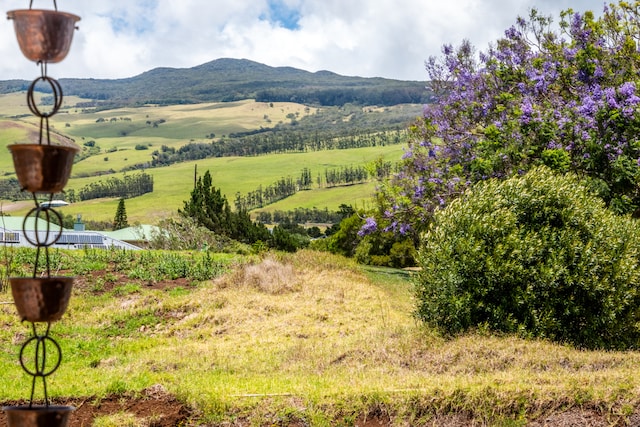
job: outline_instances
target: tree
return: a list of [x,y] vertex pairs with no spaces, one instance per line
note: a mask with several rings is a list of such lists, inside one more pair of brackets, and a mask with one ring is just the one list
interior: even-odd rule
[[616,215],[571,173],[562,175],[541,167],[506,180],[492,179],[476,184],[444,209],[436,211],[428,231],[424,236],[419,258],[421,269],[415,279],[418,318],[451,336],[480,326],[489,330],[543,338],[587,348],[629,349],[638,347],[640,340],[640,269],[636,268],[640,247],[640,223],[626,215]]
[[184,208],[178,212],[183,216],[194,219],[197,223],[218,234],[226,236],[244,243],[253,243],[257,241],[266,241],[271,236],[264,225],[253,223],[245,209],[240,208],[237,212],[232,212],[226,197],[213,184],[210,173],[207,169],[204,175],[198,178],[192,191],[189,200],[184,202]]
[[443,46],[443,58],[429,58],[426,65],[436,102],[425,107],[423,118],[411,127],[412,139],[406,152],[400,172],[384,182],[376,197],[384,228],[417,238],[430,221],[435,210],[446,205],[474,183],[491,178],[504,178],[525,173],[533,167],[544,164],[558,172],[574,171],[617,213],[640,213],[640,99],[638,92],[640,53],[636,47],[636,38],[640,31],[640,2],[622,2],[605,7],[602,17],[595,19],[593,12],[577,13],[570,9],[561,13],[559,30],[552,30],[551,18],[542,16],[533,8],[528,19],[518,18],[516,24],[507,30],[504,37],[486,51],[476,55],[473,47],[465,40],[456,50],[451,46]]
[[129,226],[127,219],[127,216],[125,204],[125,198],[120,198],[118,205],[113,223],[113,231],[125,228]]
[[193,218],[200,224],[211,230],[220,234],[227,234],[230,222],[228,215],[230,211],[226,197],[222,195],[220,190],[213,186],[212,179],[209,171],[207,170],[204,175],[198,178],[190,196],[189,200],[184,202],[184,208],[178,212],[184,216]]

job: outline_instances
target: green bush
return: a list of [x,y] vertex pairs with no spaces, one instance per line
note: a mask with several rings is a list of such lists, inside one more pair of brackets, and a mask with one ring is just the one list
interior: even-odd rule
[[492,180],[479,184],[436,214],[419,250],[419,263],[422,268],[416,283],[418,317],[448,334],[455,334],[474,328],[518,334],[529,337],[540,337],[585,348],[638,348],[640,336],[640,270],[638,264],[640,249],[640,229],[636,220],[626,216],[618,216],[606,209],[600,199],[588,192],[575,177],[555,175],[543,166],[522,176],[502,181]]

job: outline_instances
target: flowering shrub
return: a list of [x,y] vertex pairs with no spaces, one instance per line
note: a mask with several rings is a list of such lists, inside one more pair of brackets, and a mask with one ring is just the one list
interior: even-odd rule
[[637,267],[640,254],[640,225],[631,218],[614,214],[572,176],[560,176],[543,167],[531,171],[524,176],[501,180],[492,179],[478,184],[444,209],[437,211],[419,253],[419,264],[422,268],[417,279],[418,316],[425,322],[451,335],[479,326],[492,330],[545,338],[586,348],[637,348],[640,343],[640,271]]
[[[551,30],[551,18],[542,16],[534,9],[527,20],[520,17],[488,51],[476,55],[473,47],[466,40],[457,49],[444,45],[441,58],[431,58],[426,62],[431,88],[438,102],[424,107],[424,118],[411,128],[413,138],[406,150],[402,170],[379,189],[378,198],[386,229],[416,237],[429,221],[435,209],[444,206],[475,182],[491,178],[506,178],[543,164],[559,172],[572,171],[584,178],[606,203],[619,213],[637,212],[640,205],[640,87],[640,54],[635,44],[640,30],[640,2],[622,2],[605,7],[602,16],[596,19],[592,12],[578,13],[569,9],[561,14],[559,30]],[[364,233],[373,231],[368,222]]]

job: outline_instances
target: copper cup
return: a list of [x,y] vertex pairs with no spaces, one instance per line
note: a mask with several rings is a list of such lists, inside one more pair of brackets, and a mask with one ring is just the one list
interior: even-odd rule
[[22,9],[7,12],[8,19],[12,19],[20,48],[25,57],[33,61],[39,62],[54,63],[62,61],[68,53],[72,40],[76,22],[81,18],[69,13],[54,10]]
[[5,411],[7,418],[8,427],[66,427],[68,424],[68,420],[71,413],[75,408],[71,406],[10,406],[1,408]]
[[59,320],[67,309],[71,294],[74,277],[60,277],[34,278],[27,277],[23,278],[9,278],[14,302],[22,321],[37,322],[51,322]]
[[8,147],[13,156],[14,167],[21,187],[25,190],[34,193],[57,193],[63,190],[70,176],[75,154],[79,151],[77,147],[39,144],[13,144]]

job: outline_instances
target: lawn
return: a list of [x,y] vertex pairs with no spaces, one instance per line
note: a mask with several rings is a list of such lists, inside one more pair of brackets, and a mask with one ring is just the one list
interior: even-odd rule
[[[66,359],[48,382],[50,393],[58,399],[69,397],[99,399],[114,395],[136,395],[158,385],[189,407],[199,423],[214,425],[251,420],[250,425],[350,425],[367,414],[389,425],[442,425],[453,420],[466,420],[462,425],[494,425],[517,426],[565,413],[591,414],[612,424],[636,415],[640,385],[637,373],[640,355],[635,352],[583,351],[541,340],[525,340],[511,336],[495,336],[478,332],[447,340],[422,327],[412,316],[413,304],[409,272],[386,269],[365,269],[342,258],[306,250],[293,255],[274,254],[224,261],[228,272],[212,280],[168,282],[156,276],[156,283],[145,285],[128,272],[136,269],[134,261],[96,263],[96,254],[73,253],[77,262],[108,270],[97,272],[85,269],[72,297],[67,315],[52,326],[52,333],[61,343]],[[20,324],[10,303],[0,305],[0,363],[5,385],[0,391],[0,402],[26,398],[30,389],[30,381],[15,361],[19,346],[28,334],[28,326]],[[161,266],[170,262],[158,255],[152,265]],[[191,254],[198,263],[203,254]]]

